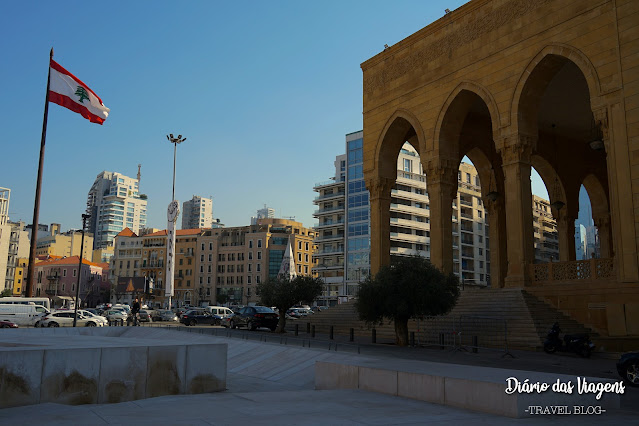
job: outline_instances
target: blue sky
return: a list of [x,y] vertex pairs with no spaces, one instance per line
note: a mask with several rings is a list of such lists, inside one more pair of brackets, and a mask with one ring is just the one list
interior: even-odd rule
[[[335,156],[344,152],[344,135],[362,129],[362,62],[443,16],[445,8],[457,9],[464,1],[401,1],[394,3],[376,0],[308,1],[137,1],[87,2],[63,1],[4,2],[0,19],[0,45],[3,61],[0,73],[3,160],[0,175],[0,186],[11,188],[10,218],[30,223],[32,219],[49,51],[54,46],[54,59],[92,88],[112,111],[104,126],[93,124],[72,112],[52,103],[49,112],[40,223],[62,223],[63,230],[80,227],[87,194],[97,174],[106,169],[135,177],[138,163],[142,164],[141,192],[148,195],[148,227],[166,227],[166,208],[171,198],[173,148],[164,135],[178,132],[189,139],[178,147],[176,198],[182,202],[195,195],[214,196],[214,215],[229,227],[248,224],[251,215],[265,204],[275,209],[278,216],[293,216],[307,226],[313,226],[313,185],[333,176]],[[533,192],[540,193],[539,183],[533,185]]]

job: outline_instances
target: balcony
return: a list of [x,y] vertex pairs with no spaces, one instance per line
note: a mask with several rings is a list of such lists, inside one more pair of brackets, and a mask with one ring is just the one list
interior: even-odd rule
[[337,233],[339,234],[335,234],[320,236],[315,238],[314,241],[317,242],[322,241],[339,240],[343,240],[346,234],[342,233]]
[[314,201],[315,202],[322,200],[325,200],[335,198],[344,197],[346,192],[342,191],[337,191],[339,192],[335,192],[328,194],[321,195],[315,198]]
[[340,226],[344,224],[344,219],[340,219],[342,220],[328,220],[323,222],[319,224],[314,227],[316,229],[320,229],[324,228]]
[[322,250],[319,250],[314,253],[313,252],[313,256],[317,256],[334,254],[343,253],[344,251],[344,246],[340,246],[336,248],[326,248]]
[[339,205],[341,206],[325,208],[314,211],[313,216],[317,217],[317,216],[329,213],[344,211],[344,205]]
[[614,258],[593,258],[593,259],[574,261],[560,262],[554,262],[530,265],[530,270],[532,285],[536,285],[559,284],[565,282],[612,281],[616,279],[616,271]]

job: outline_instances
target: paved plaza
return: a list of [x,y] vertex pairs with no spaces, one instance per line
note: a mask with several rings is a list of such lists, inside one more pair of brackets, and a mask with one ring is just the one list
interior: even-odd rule
[[[483,424],[553,424],[634,423],[639,415],[639,389],[628,389],[621,399],[621,409],[591,416],[532,416],[520,420],[360,390],[315,390],[315,362],[380,362],[418,366],[436,363],[460,364],[553,372],[615,379],[614,360],[596,353],[590,361],[567,355],[550,356],[544,353],[516,352],[512,358],[489,352],[478,353],[417,348],[397,348],[387,345],[360,344],[351,346],[343,343],[335,349],[335,342],[330,342],[319,336],[308,346],[310,339],[295,339],[291,334],[281,338],[271,333],[217,330],[203,327],[180,331],[180,340],[202,343],[228,343],[227,391],[207,394],[166,396],[121,403],[72,406],[48,403],[0,410],[0,423],[7,424],[117,424],[148,424],[219,425],[248,423],[253,424],[351,425],[436,424],[440,423]],[[174,338],[177,331],[164,329],[146,330],[158,338]],[[220,336],[208,335],[216,330]]]

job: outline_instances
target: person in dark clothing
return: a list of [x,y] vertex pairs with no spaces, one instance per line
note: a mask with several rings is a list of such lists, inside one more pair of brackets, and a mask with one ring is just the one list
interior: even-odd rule
[[140,304],[137,298],[136,298],[132,306],[131,313],[133,317],[133,325],[135,326],[139,325],[138,316],[140,309],[141,309]]

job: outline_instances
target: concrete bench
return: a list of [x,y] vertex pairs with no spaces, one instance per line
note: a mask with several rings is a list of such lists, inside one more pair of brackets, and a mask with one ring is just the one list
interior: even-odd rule
[[[403,360],[390,361],[373,361],[346,363],[324,362],[318,361],[315,365],[315,388],[319,390],[340,389],[358,389],[392,395],[514,418],[530,417],[535,414],[546,414],[543,410],[553,409],[563,411],[588,410],[588,407],[598,407],[602,410],[618,409],[620,405],[620,396],[615,393],[604,393],[598,401],[594,393],[579,394],[577,390],[577,377],[547,373],[452,364]],[[516,378],[521,382],[528,378],[530,383],[548,383],[551,388],[541,393],[505,393],[508,385],[507,380],[512,377]],[[563,383],[572,382],[574,389],[572,394],[552,392],[552,385],[559,379]],[[585,378],[588,383],[603,383],[618,384],[614,380],[598,378]]]

